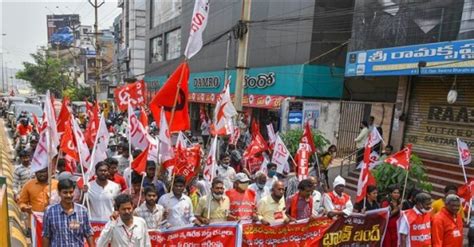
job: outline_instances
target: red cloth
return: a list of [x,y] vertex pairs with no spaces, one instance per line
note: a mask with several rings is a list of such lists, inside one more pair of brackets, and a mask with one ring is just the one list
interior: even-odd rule
[[22,125],[24,124],[19,124],[17,127],[17,131],[20,136],[24,136],[27,135],[32,132],[32,126],[28,124],[27,126]]
[[330,192],[328,193],[327,193],[333,204],[336,211],[340,211],[344,210],[347,202],[351,199],[349,195],[345,193],[342,194],[342,197],[338,197],[335,193],[336,192]]
[[120,185],[121,186],[121,190],[122,192],[126,190],[127,189],[127,185],[125,180],[123,176],[122,176],[117,173],[115,173],[113,179],[110,180]]
[[[183,62],[173,73],[157,93],[151,101],[150,106],[155,122],[159,123],[160,121],[161,108],[163,107],[169,127],[169,131],[172,132],[183,130],[190,130],[190,121],[188,111],[188,97],[189,93],[188,86],[188,82],[190,74],[189,68],[187,63]],[[178,91],[178,99],[175,106],[174,118],[171,124],[171,117],[175,99],[177,93]]]
[[[290,215],[291,217],[295,219],[297,219],[298,213],[298,202],[300,199],[299,192],[298,192],[291,198]],[[311,196],[310,196],[308,201],[310,210],[310,212],[312,212],[313,204],[313,200]]]
[[[397,214],[392,216],[392,214],[390,217],[387,226],[386,232],[383,241],[382,247],[398,247],[398,227],[397,223],[400,217],[400,213]],[[391,206],[389,205],[391,204],[387,201],[383,201],[381,205],[382,208]]]
[[409,227],[409,235],[411,247],[422,247],[431,246],[431,214],[428,213],[424,214],[418,214],[413,208],[408,210],[403,211],[403,216],[401,217],[406,217]]
[[254,190],[248,189],[243,193],[241,193],[234,189],[226,191],[226,194],[229,198],[230,202],[229,215],[234,217],[240,220],[251,220],[252,216],[256,211],[255,199],[256,195]]
[[316,151],[316,149],[310,126],[309,127],[309,122],[306,122],[305,125],[303,132],[303,134],[301,138],[300,143],[304,143],[309,145],[311,149],[310,150],[310,155],[314,154]]
[[69,100],[67,97],[64,97],[60,111],[58,116],[57,123],[57,131],[60,132],[60,133],[65,131],[65,126],[70,123],[71,115],[68,108]]
[[440,212],[433,217],[432,222],[432,241],[433,247],[463,247],[463,223],[461,214],[459,212],[454,218],[452,215],[446,208],[442,208]]

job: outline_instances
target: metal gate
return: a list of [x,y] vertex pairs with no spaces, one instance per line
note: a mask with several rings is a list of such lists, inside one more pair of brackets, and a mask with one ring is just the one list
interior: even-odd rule
[[340,118],[337,142],[337,147],[338,149],[337,156],[341,158],[350,155],[356,151],[356,146],[354,140],[358,135],[360,131],[360,122],[364,120],[368,121],[371,115],[375,117],[375,125],[382,127],[383,132],[382,135],[386,143],[389,143],[392,121],[394,107],[394,103],[364,102],[342,101],[340,111]]

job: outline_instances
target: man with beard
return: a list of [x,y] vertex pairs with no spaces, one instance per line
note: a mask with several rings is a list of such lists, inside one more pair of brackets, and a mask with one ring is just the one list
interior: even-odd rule
[[61,246],[66,244],[70,246],[84,246],[84,237],[87,241],[87,245],[91,247],[95,246],[93,238],[93,232],[89,220],[87,210],[84,206],[73,202],[74,186],[75,188],[74,182],[68,179],[59,180],[58,187],[59,197],[61,198],[61,202],[47,208],[43,218],[42,247],[55,246]]
[[432,242],[431,236],[431,230],[432,220],[430,212],[431,209],[432,199],[430,195],[424,192],[422,192],[416,195],[415,200],[416,204],[413,208],[408,210],[402,211],[401,217],[398,226],[399,238],[399,242],[401,247],[419,246],[431,246]]
[[135,211],[135,215],[144,219],[146,222],[148,229],[159,229],[166,217],[165,213],[164,208],[156,203],[158,195],[156,188],[153,186],[148,186],[150,187],[145,187],[144,191],[145,199],[145,203],[143,203],[138,207],[137,207]]
[[233,188],[233,180],[235,179],[236,173],[234,169],[230,165],[230,155],[226,153],[223,153],[220,158],[220,162],[216,170],[217,178],[218,178],[224,182],[224,186],[226,190],[229,190]]
[[215,178],[212,183],[211,194],[200,198],[195,214],[197,219],[204,224],[209,224],[209,223],[226,221],[227,213],[229,212],[229,208],[230,204],[229,199],[224,193],[224,184],[222,180]]
[[105,246],[118,247],[129,246],[140,247],[151,246],[147,225],[144,219],[139,217],[133,216],[133,205],[131,195],[121,194],[115,198],[115,208],[118,212],[119,218],[110,220],[103,229],[97,242],[97,246]]
[[283,181],[275,181],[272,187],[271,194],[266,196],[258,202],[257,211],[258,217],[262,224],[267,225],[279,222],[289,223],[289,218],[285,214],[285,201],[284,197],[285,187]]
[[58,202],[57,187],[58,181],[54,179],[51,179],[51,195],[49,194],[48,171],[48,167],[38,171],[34,171],[36,178],[29,180],[23,187],[21,191],[18,203],[20,208],[22,212],[26,212],[30,214],[33,212],[44,212],[46,208],[50,203],[54,203]]
[[101,161],[95,165],[96,176],[96,180],[92,181],[89,186],[84,185],[84,192],[87,196],[86,200],[89,200],[88,206],[90,206],[90,215],[92,219],[99,219],[106,220],[112,214],[113,210],[113,200],[120,192],[120,186],[112,181],[108,180],[109,174],[109,164],[105,162]]
[[181,176],[175,176],[174,183],[172,188],[172,192],[164,195],[159,199],[158,204],[164,207],[167,214],[168,227],[173,227],[182,226],[193,223],[200,226],[200,222],[195,217],[193,213],[193,207],[191,199],[186,195],[183,194],[185,187],[185,177]]
[[19,195],[18,194],[21,190],[21,189],[27,181],[31,179],[32,175],[30,164],[31,164],[30,158],[30,154],[27,150],[22,150],[19,154],[21,163],[15,167],[15,169],[13,173],[13,191],[15,195]]

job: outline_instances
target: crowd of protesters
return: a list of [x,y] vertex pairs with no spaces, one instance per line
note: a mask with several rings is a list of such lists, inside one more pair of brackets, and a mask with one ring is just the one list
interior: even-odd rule
[[[353,213],[363,213],[388,206],[390,217],[382,246],[462,246],[465,213],[461,208],[461,199],[456,195],[457,187],[446,186],[446,196],[433,202],[428,193],[414,189],[408,191],[406,200],[401,198],[402,190],[398,185],[389,186],[388,191],[378,191],[376,186],[368,186],[366,199],[356,204],[345,191],[346,181],[340,175],[329,181],[328,171],[338,149],[333,145],[319,153],[320,173],[314,164],[306,179],[298,180],[293,172],[278,173],[276,164],[268,162],[265,168],[257,171],[249,166],[242,157],[243,149],[248,143],[250,129],[243,124],[239,145],[234,145],[222,140],[219,145],[220,153],[216,175],[210,184],[204,179],[202,172],[189,182],[182,176],[169,176],[159,163],[149,160],[146,164],[146,174],[142,175],[130,170],[130,160],[137,157],[141,151],[129,146],[126,133],[129,128],[119,113],[111,113],[107,123],[110,133],[117,137],[110,141],[107,159],[99,162],[93,167],[95,176],[87,183],[80,179],[79,167],[70,163],[75,161],[64,157],[60,154],[53,171],[45,169],[34,172],[29,171],[31,159],[36,147],[32,145],[18,154],[20,158],[14,172],[14,190],[19,207],[25,214],[28,223],[33,212],[43,212],[43,246],[83,246],[85,242],[90,246],[151,246],[147,231],[154,229],[165,229],[190,225],[199,226],[217,222],[249,220],[267,225],[279,223],[289,223],[305,219],[316,219],[322,216],[333,218],[344,217]],[[91,220],[104,220],[108,221],[95,244],[92,237]],[[189,138],[201,143],[205,153],[209,140],[209,122],[201,126],[203,138]],[[364,142],[370,125],[364,121],[361,134],[355,141],[360,144]],[[157,133],[156,124],[151,123],[148,129],[151,133]],[[391,152],[391,147],[387,147],[386,152]],[[78,167],[73,172],[70,167]]]

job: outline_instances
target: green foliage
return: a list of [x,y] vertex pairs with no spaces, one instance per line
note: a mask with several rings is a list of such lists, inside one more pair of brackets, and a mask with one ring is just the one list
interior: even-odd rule
[[[303,134],[303,129],[294,129],[281,134],[282,139],[288,149],[292,155],[296,154],[302,134]],[[316,148],[320,151],[326,150],[325,149],[325,148],[329,143],[329,141],[324,137],[320,131],[316,130],[312,130],[312,133]]]
[[80,87],[70,87],[65,90],[64,89],[63,95],[68,97],[71,101],[82,101],[86,98],[91,96],[92,94],[92,89],[89,87],[82,87],[78,86]]
[[17,78],[29,81],[34,89],[40,94],[44,94],[48,89],[57,95],[61,96],[63,90],[67,88],[72,87],[71,79],[67,76],[66,61],[62,61],[59,59],[54,58],[47,55],[40,50],[36,53],[30,55],[34,58],[34,63],[27,62],[23,62],[24,68],[23,70],[19,71],[16,75]]
[[[389,185],[397,184],[403,189],[406,173],[404,169],[397,167],[387,163],[383,163],[376,167],[372,172],[376,180],[378,189],[381,192],[386,192]],[[428,177],[425,170],[424,165],[421,159],[416,155],[412,154],[410,158],[410,167],[408,180],[407,185],[407,191],[415,187],[423,190],[430,191],[432,190],[432,184],[428,181]]]

